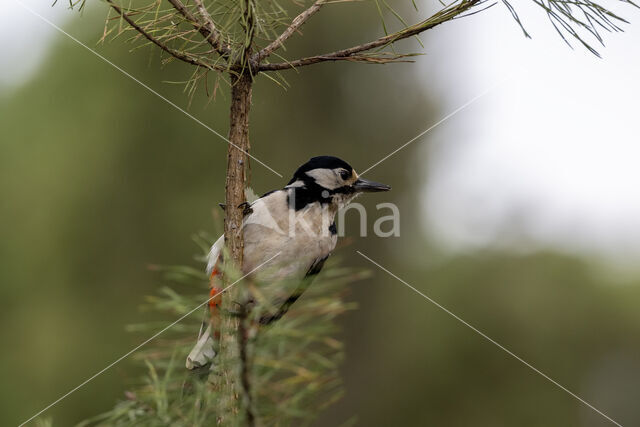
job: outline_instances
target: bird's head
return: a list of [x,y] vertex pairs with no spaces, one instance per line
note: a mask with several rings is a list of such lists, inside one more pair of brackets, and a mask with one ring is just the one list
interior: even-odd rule
[[389,191],[391,186],[360,178],[354,169],[345,161],[333,156],[319,156],[312,158],[297,169],[286,188],[295,189],[297,198],[295,201],[296,209],[303,207],[312,202],[328,203],[337,208],[343,207],[360,194],[366,192],[374,192]]

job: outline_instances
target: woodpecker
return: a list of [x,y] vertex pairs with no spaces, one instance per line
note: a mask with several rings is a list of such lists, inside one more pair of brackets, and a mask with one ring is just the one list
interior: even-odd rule
[[[267,193],[252,203],[244,205],[243,235],[244,245],[242,273],[247,274],[259,268],[259,281],[265,283],[277,283],[284,280],[300,282],[291,295],[276,302],[277,310],[260,318],[260,324],[268,324],[282,317],[288,309],[301,295],[321,269],[337,243],[337,231],[334,219],[337,212],[362,193],[388,191],[390,186],[361,178],[347,162],[332,156],[319,156],[312,158],[297,169],[288,183],[284,188]],[[209,303],[210,320],[201,327],[197,342],[187,358],[186,365],[188,369],[200,368],[211,362],[215,355],[214,344],[216,338],[215,325],[219,318],[218,307],[221,301],[220,288],[217,283],[222,250],[225,236],[221,236],[212,246],[208,256],[207,273],[210,278],[211,299]]]

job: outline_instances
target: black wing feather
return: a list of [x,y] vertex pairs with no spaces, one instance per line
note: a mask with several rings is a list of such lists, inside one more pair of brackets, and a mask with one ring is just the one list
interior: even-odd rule
[[260,318],[260,324],[267,325],[281,318],[289,309],[302,295],[306,291],[313,281],[315,277],[322,269],[329,255],[326,255],[325,257],[317,259],[311,266],[305,275],[299,286],[296,289],[281,305],[277,312],[271,315],[266,315]]

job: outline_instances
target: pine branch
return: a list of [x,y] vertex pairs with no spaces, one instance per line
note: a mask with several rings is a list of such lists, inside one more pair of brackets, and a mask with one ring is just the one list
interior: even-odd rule
[[217,66],[205,63],[183,52],[175,50],[171,48],[153,36],[140,26],[120,7],[111,0],[106,0],[107,3],[134,29],[148,40],[175,58],[182,61],[196,66],[218,71],[224,71],[224,68]]
[[[259,319],[274,309],[273,301],[299,287],[298,281],[238,283],[242,290],[237,296],[254,296],[252,304],[236,305],[233,312],[222,311],[220,316],[241,319],[237,330],[239,347],[231,348],[220,346],[212,365],[188,373],[184,371],[183,361],[194,342],[194,335],[201,325],[201,316],[192,316],[165,332],[163,336],[135,354],[135,360],[147,366],[147,376],[129,381],[122,400],[109,411],[80,423],[77,427],[133,425],[156,427],[171,425],[205,426],[212,425],[307,425],[324,409],[344,396],[338,367],[344,359],[344,347],[340,339],[340,330],[337,318],[356,307],[345,301],[345,294],[353,283],[369,277],[368,273],[334,267],[327,267],[283,318],[268,326],[260,325]],[[155,295],[147,298],[146,308],[165,314],[172,320],[189,312],[200,304],[208,286],[208,276],[199,269],[181,266],[161,267],[154,266],[153,270],[160,272],[174,284],[175,289],[164,287]],[[152,322],[131,326],[127,330],[146,336],[165,326],[167,322]],[[237,385],[238,394],[229,394],[225,382],[231,380]],[[209,248],[203,247],[202,257],[206,256]],[[239,408],[241,392],[244,404]],[[222,298],[231,298],[226,292]]]
[[[222,56],[228,56],[230,52],[230,47],[226,46],[221,43],[221,36],[217,29],[215,24],[213,21],[211,16],[201,0],[193,0],[196,6],[200,15],[204,21],[204,26],[198,25],[198,28],[206,39],[217,52]],[[172,4],[176,3],[180,3],[180,0],[169,0]],[[186,12],[188,12],[185,7]]]
[[289,38],[313,15],[318,12],[322,5],[325,4],[326,0],[316,0],[310,7],[298,15],[292,22],[283,32],[283,33],[274,40],[268,45],[255,55],[254,59],[256,62],[260,62],[267,57],[274,51],[283,46],[284,42]]
[[474,7],[485,2],[485,0],[464,0],[460,3],[443,9],[427,19],[419,23],[370,42],[333,52],[315,56],[308,57],[288,62],[265,64],[260,64],[259,71],[273,71],[290,69],[322,62],[346,60],[362,62],[372,62],[385,63],[394,61],[374,61],[375,55],[357,55],[361,53],[374,49],[387,46],[399,41],[416,35],[433,28],[443,23],[451,20]]

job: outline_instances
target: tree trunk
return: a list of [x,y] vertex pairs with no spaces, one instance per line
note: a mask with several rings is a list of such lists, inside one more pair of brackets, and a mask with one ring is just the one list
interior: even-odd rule
[[237,268],[241,270],[243,255],[243,249],[244,245],[241,225],[243,218],[242,210],[239,206],[246,201],[244,191],[247,174],[248,158],[247,154],[250,148],[249,141],[249,114],[252,92],[252,77],[244,74],[232,79],[229,140],[227,164],[226,187],[226,210],[224,231],[226,244],[230,254]]
[[[252,82],[251,76],[243,74],[238,77],[232,76],[229,140],[227,159],[226,192],[226,201],[224,231],[227,254],[225,261],[225,287],[230,285],[241,276],[234,279],[234,275],[228,274],[232,269],[242,275],[243,249],[244,245],[242,229],[243,214],[241,205],[245,202],[245,189],[248,169],[249,135],[249,112],[251,104]],[[220,352],[222,367],[222,395],[227,406],[226,414],[234,414],[234,417],[246,416],[241,409],[242,403],[239,398],[243,393],[239,350],[242,337],[239,336],[240,328],[238,316],[228,315],[239,311],[238,303],[242,299],[240,290],[241,283],[226,291],[222,298],[222,311],[220,333]],[[232,424],[231,420],[218,419],[218,423],[223,425]]]

